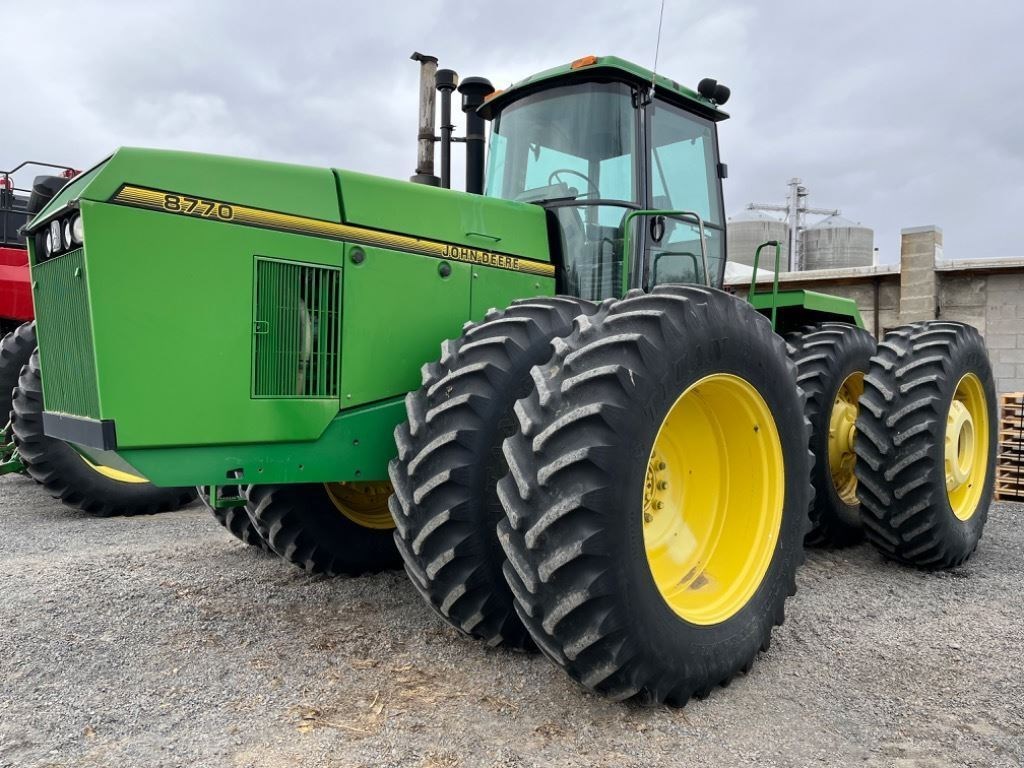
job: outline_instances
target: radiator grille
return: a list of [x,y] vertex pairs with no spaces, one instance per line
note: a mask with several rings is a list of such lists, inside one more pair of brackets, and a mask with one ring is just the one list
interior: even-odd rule
[[85,273],[85,261],[83,249],[77,249],[57,258],[33,266],[33,279],[37,284],[34,294],[43,368],[44,403],[46,410],[99,419],[99,407],[91,324]]
[[256,258],[253,360],[253,396],[277,398],[337,398],[339,389],[340,324],[340,269],[306,265],[261,258]]

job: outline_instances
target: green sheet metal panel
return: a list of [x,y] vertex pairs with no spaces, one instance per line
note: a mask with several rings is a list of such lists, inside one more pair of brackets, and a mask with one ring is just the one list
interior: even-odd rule
[[83,202],[86,225],[86,273],[93,325],[101,417],[116,420],[118,444],[125,447],[222,444],[316,439],[338,411],[337,398],[311,400],[251,398],[253,330],[253,275],[256,256],[340,268],[344,246],[340,242],[106,204]]
[[[821,315],[828,315],[830,319],[843,322],[849,322],[863,328],[865,327],[858,307],[855,301],[851,299],[813,291],[801,290],[781,291],[776,296],[776,306],[780,308],[802,308]],[[772,291],[763,289],[751,298],[751,304],[760,311],[770,312],[772,301]]]
[[474,267],[473,272],[470,320],[481,321],[489,309],[505,309],[515,300],[537,296],[553,296],[555,291],[555,283],[554,279],[514,273],[490,268]]
[[[387,480],[387,464],[395,456],[394,427],[406,417],[404,398],[396,398],[337,414],[319,439],[314,441],[225,446],[190,446],[119,450],[119,454],[127,465],[159,486],[175,486],[224,484],[228,472],[242,471],[237,481],[244,483],[283,483]],[[102,452],[86,451],[94,460],[109,466],[119,466],[118,462]]]
[[121,148],[109,159],[69,186],[36,217],[35,221],[41,220],[71,199],[79,198],[101,202],[108,201],[124,183],[187,195],[249,205],[254,207],[337,222],[340,218],[334,174],[328,169],[188,152],[132,148]]
[[337,170],[343,218],[346,223],[456,244],[479,250],[525,257],[536,260],[549,261],[549,250],[545,212],[539,206],[507,201],[357,173]]
[[[420,385],[420,366],[439,357],[441,341],[457,337],[470,314],[471,265],[380,248],[346,246],[348,256],[343,283],[342,372],[342,407],[346,408],[403,394]],[[361,263],[353,263],[352,254],[357,250],[364,255]],[[451,271],[444,277],[443,267]]]

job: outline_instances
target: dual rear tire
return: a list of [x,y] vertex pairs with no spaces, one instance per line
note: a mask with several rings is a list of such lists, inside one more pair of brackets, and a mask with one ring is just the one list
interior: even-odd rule
[[[413,582],[434,608],[460,631],[519,649],[533,643],[577,681],[608,696],[680,705],[747,670],[783,616],[783,603],[794,590],[810,500],[808,436],[795,369],[764,317],[721,291],[673,286],[578,312],[574,323],[548,323],[549,342],[514,366],[480,365],[482,351],[527,347],[501,340],[519,312],[536,312],[534,300],[494,315],[447,346],[439,368],[426,367],[424,388],[409,397],[409,423],[397,428],[398,458],[391,467],[398,544]],[[494,498],[486,489],[502,475]]]
[[998,427],[995,390],[990,361],[978,330],[961,323],[931,320],[890,330],[878,347],[867,376],[856,426],[856,472],[865,536],[879,551],[892,560],[930,570],[956,567],[968,559],[979,543],[993,493]]
[[798,381],[807,394],[807,413],[812,426],[812,450],[816,457],[812,478],[816,493],[811,512],[812,528],[806,543],[813,546],[847,546],[865,538],[887,558],[926,569],[952,568],[964,562],[978,546],[992,495],[996,441],[995,392],[989,359],[979,332],[968,324],[944,321],[928,321],[895,328],[876,346],[869,333],[851,325],[828,322],[786,336],[799,372]]

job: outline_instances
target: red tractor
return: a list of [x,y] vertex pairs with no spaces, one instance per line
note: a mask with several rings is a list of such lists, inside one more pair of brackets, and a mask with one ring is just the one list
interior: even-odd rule
[[[36,350],[36,337],[27,248],[19,230],[54,197],[65,184],[80,173],[72,168],[27,160],[9,171],[0,171],[0,475],[12,472],[24,472],[43,485],[50,494],[75,509],[98,516],[150,513],[174,509],[196,498],[193,488],[157,488],[143,478],[90,462],[66,443],[44,436],[41,419],[42,386]],[[31,188],[20,188],[15,185],[15,174],[24,175],[41,169],[47,172],[33,177]],[[72,235],[68,232],[60,235],[70,240]]]

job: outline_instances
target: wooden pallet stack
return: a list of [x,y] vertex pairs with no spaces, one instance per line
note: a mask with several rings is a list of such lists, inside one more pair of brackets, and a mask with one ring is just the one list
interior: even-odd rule
[[1000,424],[996,486],[996,498],[1005,501],[1024,501],[1024,393],[1002,394],[999,420]]

